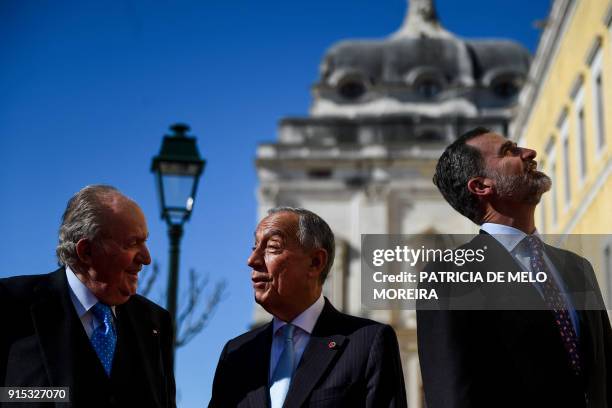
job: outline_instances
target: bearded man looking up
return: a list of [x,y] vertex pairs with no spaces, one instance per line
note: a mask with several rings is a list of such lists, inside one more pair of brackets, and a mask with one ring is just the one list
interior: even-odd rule
[[417,310],[418,347],[427,408],[491,408],[532,407],[603,408],[612,406],[612,332],[606,310],[580,309],[571,288],[587,286],[601,300],[601,294],[592,268],[587,260],[573,253],[543,244],[535,228],[534,213],[542,195],[551,188],[551,179],[537,169],[536,150],[522,147],[487,128],[476,128],[462,135],[443,152],[437,164],[434,182],[444,197],[454,209],[480,226],[481,232],[465,247],[482,248],[488,244],[487,253],[495,254],[486,271],[547,269],[548,273],[547,284],[526,284],[526,292],[540,306],[530,310]]

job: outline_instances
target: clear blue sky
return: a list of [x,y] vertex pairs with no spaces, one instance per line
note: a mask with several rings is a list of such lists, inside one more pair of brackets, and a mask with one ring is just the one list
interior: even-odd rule
[[[60,217],[68,197],[85,185],[100,182],[114,185],[140,203],[149,221],[151,254],[165,272],[167,265],[167,231],[159,216],[150,162],[170,124],[181,121],[189,124],[208,163],[200,185],[192,219],[186,228],[182,249],[183,277],[190,266],[210,275],[212,281],[224,278],[228,280],[228,293],[209,326],[187,346],[178,350],[176,375],[181,407],[199,407],[208,402],[214,369],[224,342],[246,330],[252,317],[253,303],[246,259],[249,253],[256,216],[254,153],[258,142],[275,140],[277,121],[287,115],[307,115],[310,99],[309,88],[317,79],[319,62],[326,49],[338,40],[350,38],[380,38],[396,30],[404,17],[406,0],[316,0],[300,1],[140,0],[96,1],[4,0],[0,5],[0,220],[1,276],[46,273],[55,269],[54,251]],[[497,37],[514,39],[534,52],[540,34],[532,23],[547,16],[550,0],[438,0],[438,12],[446,29],[467,38]]]

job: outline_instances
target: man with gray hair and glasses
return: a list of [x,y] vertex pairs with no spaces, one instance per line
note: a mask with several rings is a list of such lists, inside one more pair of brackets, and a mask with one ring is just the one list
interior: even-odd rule
[[175,388],[171,344],[173,334],[169,313],[136,293],[140,269],[151,261],[146,244],[148,233],[145,217],[138,205],[111,186],[91,185],[82,189],[71,198],[63,215],[56,252],[61,267],[48,275],[18,276],[0,280],[0,313],[4,328],[0,336],[0,385],[8,387],[68,387],[68,397],[73,407],[107,407],[120,406],[175,407]]
[[322,294],[322,287],[333,263],[335,246],[333,233],[325,221],[310,211],[298,208],[281,207],[270,210],[255,231],[255,243],[247,263],[252,270],[251,277],[256,302],[275,317],[271,322],[229,341],[223,350],[216,371],[209,407],[341,407],[406,407],[406,397],[398,345],[395,333],[390,326],[344,314],[336,310]]

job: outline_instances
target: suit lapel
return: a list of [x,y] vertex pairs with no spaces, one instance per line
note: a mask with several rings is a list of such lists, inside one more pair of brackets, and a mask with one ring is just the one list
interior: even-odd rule
[[[143,314],[133,310],[134,304],[129,301],[125,304],[116,307],[119,330],[118,335],[118,342],[123,348],[115,353],[120,351],[122,355],[116,354],[120,359],[116,359],[113,365],[112,378],[119,377],[123,374],[119,371],[140,373],[144,372],[146,378],[141,381],[147,384],[146,389],[153,390],[154,397],[161,406],[160,394],[164,389],[161,358],[159,341],[160,329]],[[124,370],[119,370],[122,365],[129,364]],[[138,369],[136,365],[140,365],[142,370]],[[126,383],[131,380],[125,379]]]
[[[592,335],[596,329],[596,324],[593,320],[595,313],[584,308],[588,308],[588,299],[576,298],[575,295],[581,295],[594,291],[587,284],[584,268],[575,262],[575,258],[569,257],[560,249],[544,243],[545,252],[548,257],[559,274],[567,291],[566,294],[572,302],[578,315],[581,334],[580,336],[581,350],[581,359],[587,372],[596,360],[595,350],[597,350],[596,343],[596,338]],[[524,315],[524,319],[543,319],[540,324],[546,324],[555,327],[555,333],[559,333],[553,320],[553,314],[545,305],[540,294],[533,287],[534,300],[530,300],[530,304],[537,305],[536,309],[549,311],[550,313],[545,315],[533,314]],[[500,256],[504,259],[504,262],[513,262],[518,266],[512,256],[499,244],[497,245],[502,248],[499,253],[506,253],[507,257]],[[503,266],[508,264],[501,263]],[[493,238],[491,241],[497,241]]]
[[[68,291],[68,285],[64,269],[62,268],[49,276],[49,281],[39,285],[35,290],[40,293],[40,300],[31,306],[31,314],[33,323],[42,352],[45,366],[51,385],[58,386],[70,386],[73,393],[79,388],[76,384],[82,384],[86,379],[78,375],[78,367],[87,366],[88,362],[98,366],[100,373],[103,373],[103,369],[97,358],[71,302]],[[81,349],[85,354],[80,353]],[[78,360],[74,356],[79,356]],[[95,377],[91,375],[87,378]]]
[[323,375],[327,372],[330,365],[339,354],[343,348],[346,338],[342,335],[332,334],[338,329],[334,323],[336,315],[339,314],[332,306],[326,298],[325,301],[325,306],[314,328],[309,341],[294,375],[284,405],[286,407],[290,407],[301,406]]
[[575,262],[568,264],[568,261],[577,259],[569,256],[564,256],[564,253],[557,248],[546,245],[547,254],[559,273],[567,290],[567,295],[572,302],[579,319],[580,334],[579,339],[581,346],[581,360],[587,373],[594,364],[597,358],[595,354],[597,349],[596,338],[593,334],[596,332],[596,324],[593,319],[598,313],[591,310],[592,306],[588,299],[580,298],[586,294],[591,294],[596,291],[587,284],[586,272],[582,266]]
[[251,343],[252,351],[247,354],[253,359],[249,365],[254,371],[253,373],[243,373],[248,376],[253,376],[252,378],[257,379],[257,383],[248,394],[247,399],[251,407],[269,407],[269,376],[270,358],[272,338],[272,332],[273,328],[272,321],[262,329],[262,330],[257,336],[254,342]]
[[597,365],[598,360],[603,360],[602,356],[597,355],[598,346],[597,339],[602,337],[602,333],[596,328],[598,327],[594,319],[598,315],[599,311],[579,310],[578,312],[580,323],[580,334],[579,338],[581,362],[582,362],[584,368],[583,373],[589,373],[594,372],[593,367]]
[[[585,280],[583,268],[579,267],[575,262],[569,263],[567,262],[573,260],[568,256],[567,256],[558,248],[545,244],[544,246],[546,255],[547,255],[559,274],[566,289],[568,293],[568,296],[588,290],[585,286]],[[581,300],[571,297],[572,303]]]

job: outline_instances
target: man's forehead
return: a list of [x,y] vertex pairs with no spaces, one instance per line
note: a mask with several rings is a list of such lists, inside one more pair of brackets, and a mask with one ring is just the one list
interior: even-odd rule
[[143,235],[148,235],[146,220],[142,211],[136,203],[130,200],[127,200],[118,202],[109,207],[109,211],[106,216],[104,222],[103,227],[108,233],[115,234],[140,236]]
[[295,232],[297,228],[298,215],[290,212],[278,212],[270,215],[264,218],[259,224],[255,232],[256,237],[275,235],[287,236]]
[[109,206],[109,217],[116,219],[139,219],[144,218],[144,214],[138,205],[134,202],[130,200],[125,200]]
[[509,140],[499,134],[491,132],[477,136],[467,141],[466,144],[476,148],[481,151],[483,155],[491,154],[495,154],[499,150],[500,146]]

